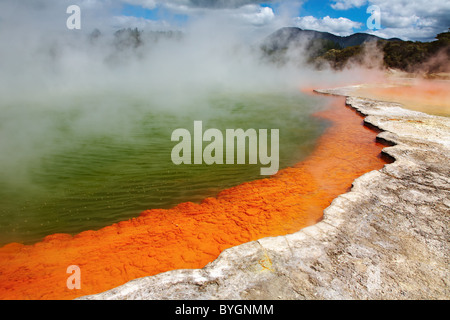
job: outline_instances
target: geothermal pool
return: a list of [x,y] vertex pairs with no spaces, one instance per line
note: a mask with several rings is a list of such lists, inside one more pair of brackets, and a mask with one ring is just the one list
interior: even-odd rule
[[[134,279],[176,269],[202,268],[227,248],[264,237],[282,235],[295,232],[320,220],[324,210],[336,196],[349,190],[354,179],[371,170],[380,169],[386,162],[379,156],[383,146],[375,142],[376,133],[363,125],[362,118],[354,111],[344,106],[344,98],[328,100],[325,110],[315,113],[309,121],[326,121],[330,124],[317,141],[311,153],[303,160],[269,178],[246,182],[222,191],[216,196],[203,199],[200,203],[184,202],[172,208],[146,210],[137,217],[112,224],[95,231],[85,231],[72,236],[68,234],[53,234],[32,245],[13,243],[0,247],[0,299],[69,299],[110,289]],[[67,277],[66,268],[76,264],[83,272],[81,289],[71,290],[66,285]]]
[[11,242],[34,243],[51,234],[58,233],[74,234],[87,230],[94,230],[137,216],[146,209],[169,208],[186,201],[197,202],[243,182],[267,177],[260,175],[261,164],[207,165],[174,165],[171,160],[171,151],[176,143],[171,141],[171,132],[178,128],[192,129],[194,120],[202,120],[204,128],[230,129],[279,129],[280,135],[279,151],[280,169],[290,166],[301,161],[313,150],[316,140],[327,126],[327,122],[310,115],[324,106],[323,97],[306,95],[296,91],[278,92],[223,92],[215,90],[203,95],[184,99],[173,92],[174,98],[163,104],[154,97],[150,89],[145,95],[119,91],[101,92],[63,92],[59,91],[31,98],[24,97],[18,100],[1,102],[0,139],[0,246]]

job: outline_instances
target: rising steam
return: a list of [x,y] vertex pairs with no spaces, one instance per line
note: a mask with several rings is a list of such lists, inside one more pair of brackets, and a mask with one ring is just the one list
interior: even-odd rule
[[[26,6],[22,3],[13,8],[3,6],[4,12],[18,15],[17,21],[2,15],[0,39],[3,43],[0,48],[0,94],[2,98],[0,109],[2,116],[0,123],[0,161],[2,165],[1,181],[16,181],[26,177],[29,166],[36,165],[55,143],[65,143],[59,140],[59,130],[69,131],[73,137],[94,134],[100,134],[124,137],[143,110],[129,104],[149,106],[156,109],[172,110],[175,115],[182,116],[187,108],[204,108],[205,117],[210,111],[205,97],[213,91],[227,92],[232,95],[238,92],[261,92],[285,90],[297,90],[303,86],[330,86],[340,77],[328,70],[315,71],[305,65],[301,49],[297,48],[295,59],[282,66],[270,63],[261,58],[260,43],[266,35],[255,31],[254,27],[238,25],[232,28],[224,16],[208,16],[191,22],[182,31],[168,32],[133,30],[118,31],[113,29],[100,30],[94,27],[88,32],[89,23],[83,24],[83,30],[79,32],[65,28],[65,7],[61,4],[51,10],[60,12],[61,19],[54,24],[62,27],[53,29],[47,21],[48,15],[39,16],[40,12],[48,12],[35,3],[37,10],[35,16],[25,10]],[[72,141],[66,141],[68,147]],[[352,81],[357,79],[353,74]]]

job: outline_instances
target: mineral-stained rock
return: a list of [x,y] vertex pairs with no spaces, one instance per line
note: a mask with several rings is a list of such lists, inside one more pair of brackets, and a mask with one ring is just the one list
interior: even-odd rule
[[[450,118],[438,117],[404,109],[398,104],[353,97],[349,96],[346,102],[366,116],[365,122],[380,129],[379,139],[389,142],[394,146],[384,148],[383,152],[396,160],[379,171],[372,171],[355,180],[351,191],[336,198],[324,212],[324,220],[290,235],[262,239],[227,249],[214,261],[202,269],[169,271],[158,275],[134,280],[114,289],[95,295],[82,297],[81,299],[450,299],[449,249],[450,191]],[[318,91],[325,94],[350,95],[348,88]]]

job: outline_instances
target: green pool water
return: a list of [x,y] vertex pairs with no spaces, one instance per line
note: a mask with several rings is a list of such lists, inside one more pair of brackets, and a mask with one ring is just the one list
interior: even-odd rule
[[327,124],[311,115],[323,105],[322,97],[311,97],[295,91],[271,92],[223,92],[216,90],[198,97],[172,99],[167,105],[152,96],[151,92],[141,96],[121,91],[97,92],[93,90],[89,93],[64,93],[1,103],[0,132],[0,244],[14,242],[33,243],[52,233],[76,233],[86,230],[93,230],[139,215],[143,210],[155,208],[168,208],[185,201],[198,202],[223,190],[243,182],[267,177],[260,175],[261,164],[251,165],[174,165],[171,160],[171,150],[177,143],[171,141],[172,130],[183,127],[193,132],[193,120],[203,120],[203,128],[232,129],[280,129],[280,169],[298,163],[310,153]]

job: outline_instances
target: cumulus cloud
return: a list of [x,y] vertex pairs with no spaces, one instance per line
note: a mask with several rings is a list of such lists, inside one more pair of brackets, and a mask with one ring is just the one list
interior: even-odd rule
[[296,26],[302,29],[321,31],[329,32],[337,35],[344,36],[351,34],[355,28],[359,28],[363,24],[342,17],[338,18],[332,18],[328,16],[321,18],[316,18],[312,16],[307,16],[303,17],[297,17],[294,22]]
[[434,38],[436,34],[446,30],[445,23],[439,21],[438,17],[428,16],[424,15],[419,12],[413,15],[411,10],[407,10],[407,14],[401,13],[396,13],[381,11],[381,17],[382,29],[378,30],[370,31],[369,32],[378,36],[386,38],[397,37],[407,40],[413,39],[416,40],[429,40]]
[[398,37],[407,40],[432,40],[436,34],[447,30],[450,25],[450,2],[439,0],[417,0],[413,1],[407,0],[337,0],[330,6],[336,10],[346,10],[360,7],[364,5],[375,5],[380,8],[381,26],[381,30],[368,30],[367,32],[380,36],[389,38],[392,37]]
[[367,0],[337,0],[339,1],[334,1],[335,3],[331,5],[332,8],[336,10],[345,10],[356,7],[357,8],[358,8],[366,4],[367,2]]
[[437,23],[448,26],[450,23],[450,2],[437,0],[421,0],[411,1],[399,0],[395,1],[379,0],[371,0],[371,3],[380,7],[381,13],[385,20],[391,22],[391,26],[395,26],[398,22],[394,21],[397,19],[416,16],[421,19],[435,19]]
[[273,10],[269,7],[261,4],[267,4],[274,1],[248,0],[122,0],[123,3],[139,6],[147,9],[162,8],[166,9],[170,13],[188,16],[195,19],[199,17],[212,16],[220,17],[220,19],[227,17],[231,19],[234,23],[239,23],[250,24],[256,26],[262,26],[271,23],[275,17]]
[[268,7],[257,7],[253,6],[249,7],[247,5],[246,11],[248,12],[244,12],[237,15],[240,17],[245,21],[246,21],[251,24],[256,25],[262,25],[270,23],[273,20],[275,16],[273,11],[272,8]]
[[[270,23],[276,16],[271,8],[263,5],[272,2],[271,0],[266,1],[256,0],[79,0],[75,1],[71,0],[23,0],[19,1],[9,0],[1,0],[0,5],[0,24],[6,25],[15,19],[21,27],[28,28],[31,23],[34,28],[43,28],[63,31],[67,17],[66,8],[70,5],[77,4],[82,10],[82,32],[91,30],[95,28],[104,29],[130,25],[135,22],[135,27],[142,27],[153,28],[166,27],[173,15],[183,15],[195,18],[208,15],[219,15],[232,17],[234,22],[248,23],[256,26]],[[165,23],[157,23],[147,19],[126,17],[118,15],[124,5],[131,5],[150,10],[159,8],[164,9],[167,14]]]
[[432,40],[436,34],[447,30],[450,25],[450,2],[439,0],[417,0],[413,1],[407,0],[334,0],[331,6],[333,9],[342,11],[354,8],[359,8],[365,5],[369,6],[374,5],[379,6],[381,13],[381,30],[367,30],[367,32],[380,36],[389,38],[396,37],[406,40]]

